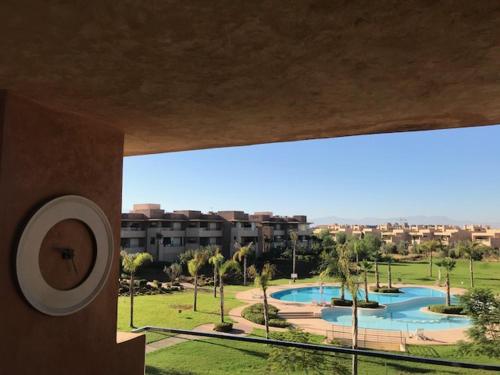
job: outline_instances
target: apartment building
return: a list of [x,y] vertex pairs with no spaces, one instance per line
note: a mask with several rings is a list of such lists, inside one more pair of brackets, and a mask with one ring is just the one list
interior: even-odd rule
[[500,248],[500,229],[492,229],[487,226],[475,225],[467,225],[463,227],[448,225],[414,225],[390,223],[373,226],[363,225],[345,225],[341,224],[323,225],[319,226],[314,229],[315,232],[322,230],[327,229],[333,234],[344,233],[357,237],[371,233],[379,237],[386,243],[398,243],[402,241],[419,244],[432,240],[440,240],[443,244],[452,246],[461,241],[467,240],[478,241],[489,247],[496,248]]
[[157,204],[135,204],[131,212],[122,214],[121,229],[121,248],[131,252],[147,251],[158,261],[174,261],[182,251],[210,245],[218,245],[226,256],[231,256],[238,246],[243,246],[252,242],[255,246],[257,253],[265,252],[272,248],[284,248],[289,244],[291,231],[295,231],[301,244],[308,246],[312,232],[306,216],[298,215],[291,217],[275,215],[271,212],[257,212],[253,214],[249,214],[242,211],[223,211],[204,213],[194,210],[177,210],[173,212],[166,212]]
[[480,242],[485,245],[493,248],[500,249],[500,229],[493,229],[487,228],[489,229],[477,230],[472,233],[472,240]]

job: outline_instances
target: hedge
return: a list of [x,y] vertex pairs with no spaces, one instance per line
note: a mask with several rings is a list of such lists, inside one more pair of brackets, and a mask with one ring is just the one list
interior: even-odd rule
[[333,306],[352,306],[352,302],[353,301],[344,299],[336,298],[332,298],[332,302],[331,300]]
[[233,323],[228,322],[224,322],[222,323],[216,323],[214,326],[213,330],[219,332],[224,332],[226,333],[232,331],[233,327]]
[[372,288],[373,293],[374,292],[381,293],[402,293],[399,288],[393,287],[391,288],[383,286],[379,288]]
[[449,314],[453,314],[464,315],[463,308],[463,306],[455,305],[448,306],[446,305],[438,304],[436,305],[429,305],[428,308],[431,311],[436,313]]
[[370,302],[363,301],[359,301],[358,303],[358,307],[363,308],[378,308],[380,307],[378,302],[376,301],[368,301]]
[[[248,320],[257,324],[263,325],[265,324],[264,313],[264,309],[263,304],[254,304],[243,309],[242,313],[242,317]],[[290,325],[286,320],[278,316],[278,309],[272,305],[268,305],[269,326],[274,327],[281,327],[279,328],[289,327]]]

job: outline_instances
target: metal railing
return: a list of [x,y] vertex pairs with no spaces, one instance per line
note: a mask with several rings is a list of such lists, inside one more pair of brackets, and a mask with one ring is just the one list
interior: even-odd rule
[[316,344],[285,341],[255,337],[241,336],[225,333],[216,333],[179,329],[150,326],[145,326],[133,330],[134,333],[147,332],[157,332],[179,334],[212,338],[239,341],[250,343],[256,343],[312,350],[316,351],[373,357],[383,359],[426,364],[450,367],[493,371],[500,372],[500,365],[495,365],[476,363],[472,363],[425,357],[406,355],[380,351],[359,349],[354,349],[329,345]]

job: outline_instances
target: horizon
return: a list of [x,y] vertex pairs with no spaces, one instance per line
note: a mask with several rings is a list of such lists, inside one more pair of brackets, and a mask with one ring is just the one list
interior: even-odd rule
[[134,203],[158,203],[167,211],[191,209],[206,212],[210,211],[239,210],[251,213],[257,211],[271,211],[275,214],[285,216],[304,214],[312,221],[332,216],[349,220],[425,217],[446,217],[453,221],[475,224],[498,225],[500,221],[500,177],[495,172],[498,159],[495,140],[500,138],[500,125],[479,127],[403,133],[393,133],[265,144],[129,157],[124,158],[124,170],[122,212],[128,212]]

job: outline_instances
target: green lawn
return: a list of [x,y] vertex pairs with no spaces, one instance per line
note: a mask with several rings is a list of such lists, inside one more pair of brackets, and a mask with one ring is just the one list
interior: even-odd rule
[[[270,349],[267,345],[230,341],[219,339],[202,339],[187,342],[149,354],[146,358],[147,365],[146,374],[153,375],[171,375],[212,374],[222,375],[258,373],[263,373],[267,371],[267,355]],[[382,374],[467,374],[471,375],[480,374],[492,374],[488,371],[461,370],[423,364],[388,361],[364,357],[360,357],[359,374],[371,375]],[[424,355],[441,358],[454,358],[453,347],[448,346],[442,347],[426,347],[425,353],[418,349],[411,349],[411,353],[417,355]],[[471,361],[479,361],[483,363],[495,363],[492,359],[485,358],[472,358]],[[350,358],[344,356],[341,360],[346,366],[350,366]],[[313,342],[322,342],[322,337],[315,336]],[[259,336],[263,336],[262,330],[258,330],[253,333]]]
[[[438,267],[433,265],[433,278],[428,277],[428,272],[429,268],[428,263],[422,262],[411,262],[406,263],[392,263],[392,277],[393,283],[399,283],[398,278],[403,283],[411,284],[436,285],[438,274]],[[475,286],[480,287],[487,287],[492,289],[496,292],[500,292],[500,262],[474,262]],[[460,259],[457,262],[456,268],[451,272],[451,283],[452,287],[457,287],[468,288],[470,284],[469,267],[468,261]],[[387,284],[387,265],[383,263],[379,265],[380,277],[381,284]],[[300,279],[298,282],[320,282],[319,277]],[[290,279],[280,279],[272,281],[275,284],[288,284]],[[375,276],[373,270],[369,275],[370,282],[375,282]],[[444,271],[442,274],[442,282],[444,286]]]
[[[266,361],[269,348],[265,345],[253,344],[215,339],[206,339],[184,343],[146,355],[147,374],[157,375],[164,374],[242,374],[254,371],[261,372],[266,371]],[[219,322],[219,298],[214,299],[210,291],[200,291],[198,303],[199,311],[195,313],[187,309],[179,313],[177,305],[193,305],[193,291],[187,291],[171,294],[148,296],[138,296],[135,300],[135,326],[151,325],[176,328],[191,329],[202,324]],[[407,364],[387,362],[369,358],[361,360],[360,374],[408,374],[412,373],[433,374],[486,374],[479,371],[449,370],[417,364]],[[434,278],[427,278],[428,263],[393,263],[393,281],[396,283],[400,277],[402,283],[432,285],[436,284],[437,267],[434,267]],[[500,293],[500,263],[475,262],[475,274],[476,286],[489,287]],[[409,354],[431,357],[456,359],[453,346],[410,346]],[[468,288],[469,282],[468,263],[460,259],[451,277],[452,286]],[[118,330],[129,330],[128,322],[129,316],[129,297],[120,297],[118,303]],[[236,292],[255,287],[250,284],[248,287],[238,286],[225,286],[225,300],[226,312],[243,304],[235,298]],[[493,363],[496,361],[485,357],[458,359],[473,362]],[[147,333],[147,342],[153,342],[166,336],[158,333]],[[387,265],[382,264],[380,268],[382,284],[386,282]],[[318,277],[300,279],[296,284],[320,281]],[[288,284],[289,279],[273,280],[273,285]],[[374,282],[374,274],[370,273],[370,279]]]
[[[185,329],[192,329],[200,325],[208,323],[215,323],[220,321],[220,298],[215,299],[210,291],[204,290],[200,290],[198,294],[198,312],[193,312],[190,308],[179,313],[178,305],[193,305],[193,292],[190,290],[182,292],[176,292],[169,294],[142,296],[136,296],[134,300],[134,323],[136,327],[151,325],[162,327]],[[130,297],[119,297],[118,304],[118,330],[126,331],[130,330],[129,325]],[[244,304],[235,298],[235,293],[246,288],[242,286],[225,286],[225,312]],[[164,337],[164,335],[156,333],[147,333],[147,342],[152,342]]]

